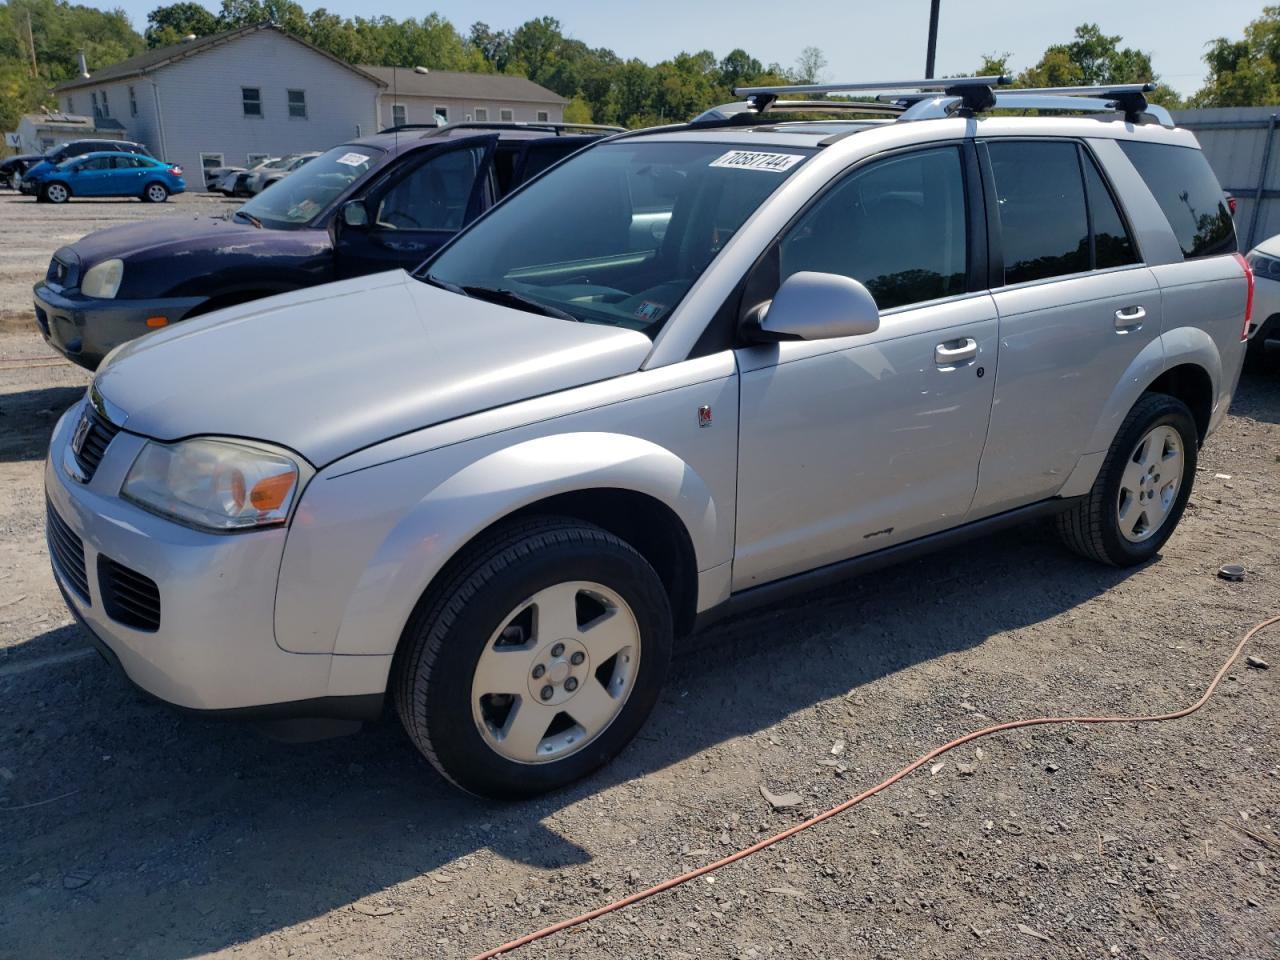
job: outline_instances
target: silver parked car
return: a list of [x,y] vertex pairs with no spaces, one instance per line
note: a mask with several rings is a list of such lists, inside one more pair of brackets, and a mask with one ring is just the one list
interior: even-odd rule
[[317,152],[294,155],[284,158],[275,166],[270,162],[250,172],[245,182],[245,188],[249,194],[255,195],[270,186],[275,184],[300,168],[312,159],[321,155]]
[[[70,608],[134,683],[160,698],[191,709],[271,717],[371,719],[389,697],[415,745],[453,783],[481,795],[526,796],[566,784],[605,763],[637,733],[657,699],[674,644],[709,619],[1016,522],[1054,514],[1067,545],[1096,561],[1128,567],[1154,557],[1175,529],[1192,487],[1199,448],[1224,419],[1241,367],[1251,282],[1220,188],[1192,137],[1130,87],[1073,99],[1057,91],[996,94],[997,77],[922,83],[883,102],[820,104],[835,120],[786,122],[785,90],[763,89],[688,124],[604,139],[556,165],[479,219],[414,274],[396,270],[268,298],[194,319],[121,346],[104,361],[86,397],[57,423],[46,467],[50,557]],[[1062,116],[985,115],[990,106],[1068,113]]]

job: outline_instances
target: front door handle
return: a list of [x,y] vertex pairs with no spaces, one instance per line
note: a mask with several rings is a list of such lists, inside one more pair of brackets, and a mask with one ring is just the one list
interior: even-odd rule
[[1126,332],[1140,328],[1146,316],[1145,308],[1140,305],[1134,305],[1116,310],[1114,316],[1115,326],[1118,331]]
[[975,359],[978,352],[978,345],[976,340],[971,338],[962,338],[938,344],[935,349],[935,364],[941,368],[951,368]]

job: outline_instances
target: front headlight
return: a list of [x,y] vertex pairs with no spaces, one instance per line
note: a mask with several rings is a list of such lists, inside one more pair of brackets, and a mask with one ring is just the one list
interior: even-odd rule
[[151,511],[192,526],[222,532],[284,524],[303,477],[312,471],[283,451],[230,440],[194,439],[171,444],[149,441],[139,453],[124,482],[121,496]]
[[1280,280],[1280,260],[1254,251],[1250,253],[1246,258],[1254,272],[1255,276],[1276,280]]
[[123,261],[119,259],[111,259],[91,267],[84,275],[80,284],[81,291],[85,296],[104,299],[111,299],[115,297],[121,284],[123,276]]

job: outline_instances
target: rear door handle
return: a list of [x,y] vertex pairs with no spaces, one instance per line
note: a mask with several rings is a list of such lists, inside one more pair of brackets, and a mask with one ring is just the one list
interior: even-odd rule
[[1124,332],[1140,328],[1146,316],[1145,308],[1140,305],[1135,305],[1116,310],[1114,316],[1116,329]]
[[978,351],[978,345],[976,340],[971,338],[962,338],[938,344],[935,349],[935,362],[938,367],[943,368],[954,367],[972,360],[976,358]]

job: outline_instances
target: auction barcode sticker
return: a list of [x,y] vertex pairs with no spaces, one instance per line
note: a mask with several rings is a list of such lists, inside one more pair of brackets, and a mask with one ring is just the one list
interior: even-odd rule
[[347,165],[354,166],[358,166],[367,162],[370,158],[364,154],[353,152],[348,152],[341,157],[337,158],[336,162]]
[[805,158],[799,155],[734,150],[726,153],[712,162],[709,166],[716,167],[764,171],[769,172],[784,172]]

